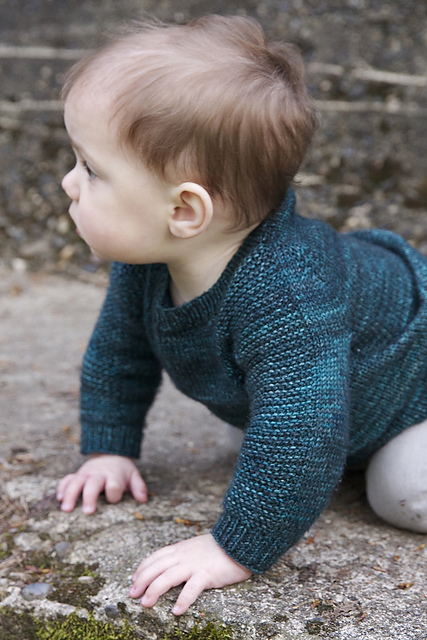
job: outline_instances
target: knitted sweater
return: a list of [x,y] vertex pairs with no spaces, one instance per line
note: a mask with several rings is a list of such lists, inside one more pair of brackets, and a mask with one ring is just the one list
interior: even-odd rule
[[264,571],[306,531],[328,503],[346,465],[357,465],[405,428],[427,417],[427,261],[399,237],[387,231],[366,231],[340,235],[324,223],[301,217],[294,212],[294,196],[291,190],[281,208],[249,235],[213,287],[196,299],[173,309],[168,293],[169,275],[165,264],[137,265],[114,264],[106,300],[84,359],[81,400],[83,453],[104,452],[134,457],[139,456],[143,421],[157,390],[163,368],[182,392],[207,406],[216,416],[246,431],[232,482],[224,498],[223,512],[213,530],[214,538],[233,559],[256,572]]

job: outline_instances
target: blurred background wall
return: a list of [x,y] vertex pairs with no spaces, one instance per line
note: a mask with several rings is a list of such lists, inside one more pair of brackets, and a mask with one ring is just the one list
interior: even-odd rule
[[271,38],[285,38],[299,45],[305,58],[308,84],[321,115],[321,127],[303,168],[298,192],[300,213],[324,219],[340,230],[350,230],[377,226],[397,231],[427,255],[427,3],[423,0],[321,0],[243,1],[209,0],[120,0],[81,1],[69,0],[0,0],[0,265],[20,270],[41,270],[66,272],[77,276],[105,268],[91,258],[87,249],[79,239],[67,214],[68,202],[60,187],[61,178],[74,163],[63,126],[58,98],[62,75],[83,49],[91,48],[103,30],[148,13],[165,20],[179,22],[208,13],[248,15],[258,19]]

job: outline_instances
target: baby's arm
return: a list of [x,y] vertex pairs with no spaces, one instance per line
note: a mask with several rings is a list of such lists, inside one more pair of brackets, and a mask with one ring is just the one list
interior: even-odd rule
[[204,589],[218,588],[239,582],[249,578],[252,572],[234,561],[217,543],[211,534],[207,534],[184,540],[172,545],[164,547],[153,553],[140,564],[132,578],[133,584],[129,594],[134,598],[144,595],[140,603],[147,608],[154,605],[162,594],[166,593],[169,589],[182,583],[186,583],[181,592],[172,610],[175,615],[180,615],[186,612]]
[[[57,496],[64,511],[72,511],[80,494],[83,496],[83,511],[89,514],[95,512],[98,495],[104,491],[108,502],[118,502],[126,490],[130,490],[135,499],[141,502],[147,502],[147,488],[132,460],[139,456],[145,416],[153,400],[161,378],[160,365],[151,348],[146,335],[143,316],[145,272],[143,267],[113,263],[111,270],[111,280],[107,295],[84,358],[81,376],[81,422],[82,426],[81,453],[92,456],[78,471],[63,478],[58,485]],[[100,450],[109,454],[99,455]]]
[[83,512],[89,515],[95,512],[98,497],[104,490],[107,501],[115,504],[121,499],[125,491],[129,489],[136,501],[147,502],[147,489],[146,485],[133,461],[129,458],[117,455],[98,454],[91,457],[81,466],[77,472],[66,476],[59,482],[57,490],[57,498],[61,503],[61,510],[68,512],[72,511],[81,492],[83,503],[82,508]]

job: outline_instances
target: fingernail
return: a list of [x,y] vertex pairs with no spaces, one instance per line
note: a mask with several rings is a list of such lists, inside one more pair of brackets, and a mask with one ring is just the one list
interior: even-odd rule
[[140,600],[140,604],[143,606],[146,606],[148,604],[148,600],[146,596],[145,596]]
[[176,606],[175,605],[172,609],[172,613],[176,615],[180,615],[180,608]]
[[88,514],[88,515],[93,513],[93,508],[89,506],[83,506],[82,509],[83,513]]

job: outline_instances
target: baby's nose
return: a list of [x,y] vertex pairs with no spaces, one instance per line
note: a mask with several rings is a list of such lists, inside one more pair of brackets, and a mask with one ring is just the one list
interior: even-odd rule
[[75,176],[75,167],[70,172],[66,174],[62,180],[61,185],[68,197],[74,201],[77,201],[79,197],[79,190],[77,182]]

